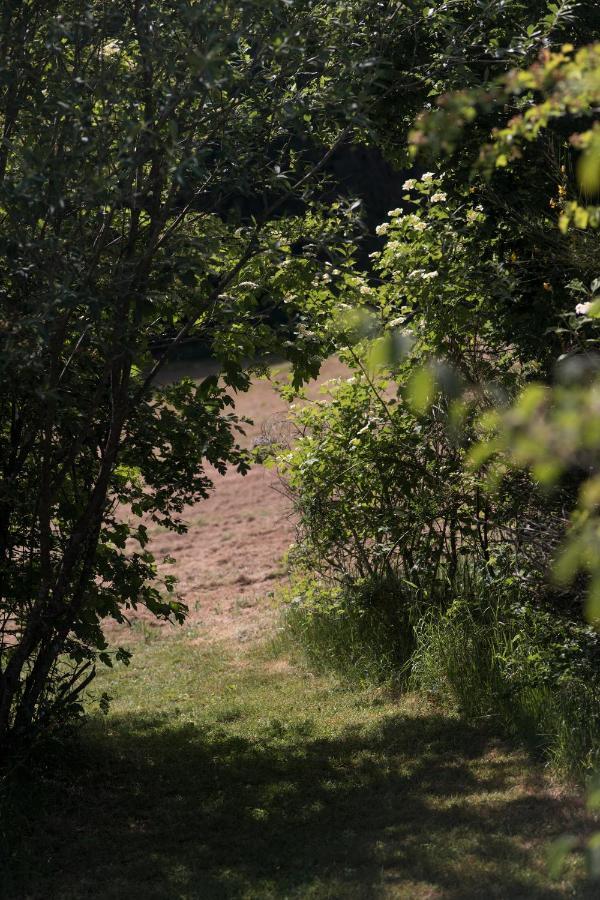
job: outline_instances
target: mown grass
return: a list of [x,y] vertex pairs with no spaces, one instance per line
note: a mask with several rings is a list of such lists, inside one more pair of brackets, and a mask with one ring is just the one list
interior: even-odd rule
[[594,896],[575,857],[561,883],[549,882],[544,856],[548,841],[567,830],[581,830],[583,819],[521,752],[511,750],[483,728],[470,726],[412,696],[397,697],[376,688],[345,687],[332,677],[315,674],[266,645],[241,651],[229,645],[196,645],[185,635],[136,644],[132,666],[103,673],[96,687],[114,695],[108,717],[95,713],[70,749],[37,760],[11,782],[1,823],[5,852],[0,891],[3,898],[376,898],[545,898]]

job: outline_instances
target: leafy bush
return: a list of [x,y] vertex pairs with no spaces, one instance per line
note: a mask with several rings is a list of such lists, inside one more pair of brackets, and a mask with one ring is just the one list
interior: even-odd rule
[[300,570],[318,573],[324,579],[344,586],[360,579],[405,582],[433,594],[457,572],[460,557],[472,555],[489,560],[491,548],[517,526],[517,514],[523,512],[529,495],[523,479],[518,505],[511,495],[493,510],[477,479],[464,468],[465,451],[448,426],[448,410],[441,396],[426,415],[419,415],[406,400],[401,381],[372,377],[359,365],[352,377],[327,386],[332,399],[302,406],[293,413],[298,437],[292,448],[276,455],[279,470],[298,517],[297,543],[291,555],[292,564]]
[[[550,296],[551,318],[540,332],[549,349],[555,377],[524,387],[511,409],[499,408],[483,420],[489,440],[475,450],[471,461],[477,466],[495,456],[496,478],[509,468],[531,470],[537,480],[548,485],[570,482],[572,521],[554,572],[563,584],[572,584],[577,576],[589,577],[587,619],[600,621],[600,570],[598,500],[600,495],[598,469],[598,350],[597,319],[599,314],[598,241],[592,232],[600,226],[600,208],[596,202],[600,183],[600,145],[597,111],[600,94],[600,44],[577,48],[566,42],[558,52],[543,51],[533,66],[515,69],[486,88],[448,94],[440,99],[437,114],[423,113],[413,137],[414,147],[451,151],[466,125],[493,109],[502,111],[504,120],[481,150],[479,166],[491,182],[486,193],[493,196],[502,180],[512,189],[543,153],[565,160],[556,170],[556,193],[544,195],[545,212],[535,230],[521,232],[534,257],[543,258],[540,237],[545,231],[551,243],[555,261],[546,260],[542,285]],[[541,367],[539,375],[550,374]]]
[[[128,608],[141,604],[158,616],[183,618],[170,578],[161,585],[148,543],[148,521],[182,532],[184,506],[208,495],[211,471],[233,466],[245,473],[248,461],[236,442],[241,425],[232,412],[233,394],[250,384],[244,361],[279,348],[294,360],[297,380],[316,372],[324,349],[321,337],[334,298],[323,277],[325,259],[337,258],[335,233],[354,228],[348,208],[325,213],[309,201],[322,190],[321,169],[337,145],[350,134],[347,104],[339,101],[354,80],[356,58],[341,53],[337,60],[323,34],[329,25],[334,46],[343,47],[348,18],[322,3],[288,4],[273,2],[134,3],[11,3],[3,19],[0,100],[3,141],[0,150],[0,323],[0,756],[12,739],[27,738],[75,708],[99,661],[112,662],[100,624],[106,616],[122,621]],[[155,378],[173,353],[188,338],[200,338],[222,366],[222,377],[161,388]],[[311,154],[289,149],[300,125],[317,150]],[[284,306],[288,314],[277,328],[271,312]]]

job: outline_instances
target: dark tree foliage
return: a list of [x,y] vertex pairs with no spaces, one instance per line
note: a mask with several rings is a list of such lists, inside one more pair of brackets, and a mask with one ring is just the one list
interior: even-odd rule
[[[183,506],[206,496],[212,485],[207,463],[221,473],[230,465],[244,472],[249,463],[237,443],[231,391],[246,389],[249,377],[243,361],[277,349],[291,353],[299,380],[318,369],[322,348],[309,327],[327,320],[331,294],[318,280],[325,261],[335,257],[337,241],[351,226],[352,214],[341,206],[332,215],[311,204],[323,166],[359,120],[364,41],[350,8],[310,0],[292,4],[271,0],[68,2],[26,1],[3,4],[0,60],[0,746],[71,714],[94,673],[95,660],[112,661],[100,625],[107,615],[122,621],[128,608],[142,604],[157,616],[183,618],[170,581],[158,584],[155,560],[146,545],[149,520],[180,531]],[[200,336],[222,365],[222,376],[160,389],[154,379],[171,354],[188,336]],[[231,198],[263,197],[261,214],[241,219]],[[322,149],[316,159],[296,149],[298,134]],[[286,309],[281,328],[272,328],[275,309]],[[351,34],[357,54],[343,50]],[[281,213],[296,198],[295,216]]]

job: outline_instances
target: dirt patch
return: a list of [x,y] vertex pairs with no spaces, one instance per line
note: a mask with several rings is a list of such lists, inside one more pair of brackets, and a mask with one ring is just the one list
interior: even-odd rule
[[[158,528],[150,528],[150,548],[158,560],[172,555],[177,563],[160,565],[160,572],[175,574],[179,580],[178,593],[189,609],[188,624],[198,631],[198,639],[250,641],[257,638],[269,628],[275,611],[269,600],[287,578],[284,557],[294,537],[294,523],[287,499],[282,495],[276,473],[257,465],[245,476],[230,470],[223,477],[215,473],[215,488],[208,500],[189,507],[186,514],[189,530],[183,536]],[[254,424],[247,427],[245,442],[248,446],[270,430],[285,428],[288,407],[276,391],[274,380],[285,380],[286,366],[274,366],[273,380],[257,379],[246,394],[236,397],[236,413],[252,419]],[[319,379],[308,387],[309,396],[317,397],[323,384],[332,378],[346,376],[349,370],[333,358],[324,364]],[[185,370],[179,365],[172,374],[201,377],[209,372],[197,364]],[[154,619],[141,609],[131,616],[132,621],[141,619],[150,624]],[[110,623],[106,630],[115,636],[123,631],[123,627]],[[172,626],[156,623],[156,628]]]

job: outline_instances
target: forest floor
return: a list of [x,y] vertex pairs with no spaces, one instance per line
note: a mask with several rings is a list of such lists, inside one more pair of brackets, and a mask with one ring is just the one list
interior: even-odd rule
[[[4,842],[4,865],[0,871],[0,898],[60,900],[136,898],[258,898],[429,898],[598,898],[598,888],[585,883],[581,861],[574,855],[560,881],[549,880],[546,859],[548,844],[562,833],[585,834],[589,827],[580,793],[555,779],[524,751],[499,738],[485,723],[474,727],[416,695],[399,696],[386,689],[358,687],[312,671],[280,634],[273,594],[285,580],[283,556],[293,536],[293,521],[272,474],[258,467],[244,478],[233,472],[218,481],[213,498],[190,511],[191,530],[183,537],[156,530],[152,547],[158,555],[172,552],[190,617],[185,627],[159,626],[140,616],[129,629],[111,629],[111,640],[128,646],[134,654],[131,665],[101,672],[89,701],[89,721],[70,747],[46,748],[44,760],[16,780],[0,830]],[[240,406],[257,420],[247,439],[284,417],[285,407],[267,382],[257,382]],[[113,697],[109,715],[100,714],[96,700],[104,690]],[[331,362],[324,377],[343,374],[339,364]]]

